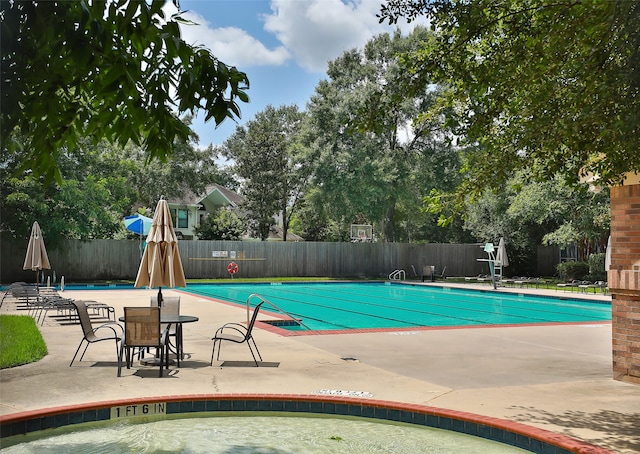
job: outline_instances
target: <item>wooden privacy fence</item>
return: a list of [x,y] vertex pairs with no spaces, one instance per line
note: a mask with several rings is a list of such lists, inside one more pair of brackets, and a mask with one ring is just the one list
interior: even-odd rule
[[[446,267],[446,276],[473,276],[488,272],[487,262],[479,262],[477,258],[486,258],[482,245],[472,244],[349,243],[323,242],[273,242],[183,240],[178,243],[186,278],[221,278],[230,276],[227,267],[231,261],[239,266],[235,277],[326,277],[339,278],[362,277],[385,277],[397,269],[405,270],[407,279],[421,275],[423,266],[434,266],[439,271]],[[57,282],[64,275],[66,282],[80,282],[110,280],[134,280],[140,263],[142,242],[135,240],[65,240],[58,249],[48,251],[52,269],[44,271],[45,276],[52,276],[55,270]],[[7,283],[18,281],[34,282],[35,272],[22,270],[28,241],[3,238],[1,242],[0,282]],[[538,275],[552,275],[554,264],[548,253],[542,263],[538,263]]]
[[[487,272],[487,265],[476,260],[487,256],[478,244],[413,244],[391,243],[262,242],[185,240],[178,243],[186,278],[215,278],[230,277],[226,267],[231,261],[238,265],[237,277],[329,277],[338,278],[387,276],[396,269],[404,270],[408,278],[421,275],[423,265],[433,265],[440,271],[445,265],[447,276],[471,276]],[[135,240],[66,240],[56,250],[48,250],[49,257],[52,269],[43,271],[46,276],[52,276],[55,270],[57,282],[64,275],[67,282],[110,280],[134,280],[140,263],[142,242]],[[0,282],[35,281],[35,272],[22,270],[27,245],[27,241],[3,238],[1,256]]]

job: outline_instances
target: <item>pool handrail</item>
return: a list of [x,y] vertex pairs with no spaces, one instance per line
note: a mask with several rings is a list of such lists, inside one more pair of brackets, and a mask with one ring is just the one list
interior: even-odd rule
[[250,302],[253,297],[255,297],[259,299],[263,302],[269,305],[273,308],[290,318],[292,320],[294,320],[302,326],[303,326],[311,332],[311,328],[310,328],[300,320],[293,318],[290,314],[273,303],[257,293],[254,293],[248,296],[246,303],[247,309],[247,324],[251,323],[250,322],[250,309],[251,307]]

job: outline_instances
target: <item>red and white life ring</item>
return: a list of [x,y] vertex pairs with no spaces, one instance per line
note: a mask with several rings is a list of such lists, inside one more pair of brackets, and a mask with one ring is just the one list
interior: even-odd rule
[[236,274],[238,271],[238,265],[234,262],[230,262],[227,267],[227,271],[232,275]]

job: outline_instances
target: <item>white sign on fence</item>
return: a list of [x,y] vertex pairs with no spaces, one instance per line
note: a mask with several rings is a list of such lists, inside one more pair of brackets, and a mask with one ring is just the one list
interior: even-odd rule
[[[217,258],[224,258],[228,257],[228,251],[212,251],[212,257]],[[234,254],[235,256],[235,251]]]

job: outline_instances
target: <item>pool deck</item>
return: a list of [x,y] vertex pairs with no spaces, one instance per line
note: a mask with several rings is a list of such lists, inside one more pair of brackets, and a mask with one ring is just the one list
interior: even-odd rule
[[[83,361],[68,365],[82,337],[80,325],[66,325],[50,316],[40,328],[50,353],[39,362],[0,371],[0,416],[40,409],[120,399],[199,394],[302,394],[337,393],[356,396],[365,393],[373,399],[438,407],[509,420],[552,431],[622,453],[640,453],[640,385],[612,380],[611,323],[601,323],[370,332],[324,335],[284,336],[258,323],[253,334],[265,362],[277,362],[279,367],[221,367],[221,362],[210,363],[213,332],[224,323],[246,321],[246,310],[226,304],[212,304],[205,298],[163,288],[163,295],[181,295],[181,313],[200,317],[198,322],[184,325],[184,346],[187,356],[179,368],[172,366],[168,374],[159,379],[157,367],[135,366],[116,378],[117,364],[113,342],[90,344]],[[71,290],[63,293],[70,298],[95,300],[115,307],[117,316],[122,316],[124,306],[144,306],[157,291],[145,289],[119,290]],[[554,296],[604,299],[602,295],[547,290],[502,288],[501,292],[535,293]],[[225,344],[220,358],[232,361],[251,361],[251,356],[246,345]],[[1,313],[25,313],[5,303]],[[466,288],[491,289],[487,284],[462,284]],[[260,318],[274,318],[265,312]]]

